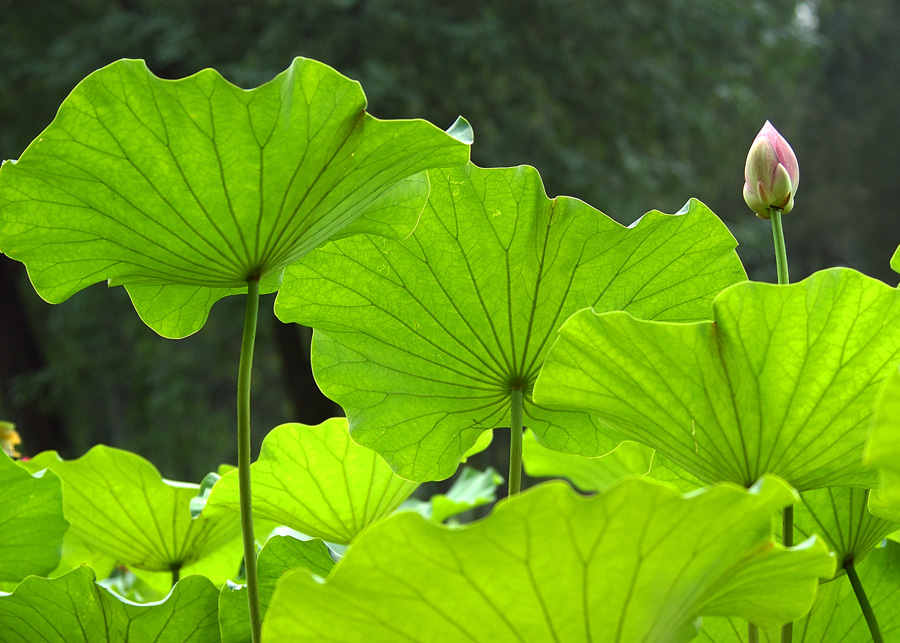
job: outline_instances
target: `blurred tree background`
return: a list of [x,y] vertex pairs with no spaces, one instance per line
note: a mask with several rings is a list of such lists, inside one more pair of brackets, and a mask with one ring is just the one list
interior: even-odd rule
[[[459,113],[469,118],[477,135],[471,158],[481,166],[534,165],[542,172],[548,194],[577,196],[626,224],[652,208],[674,213],[692,195],[704,201],[731,227],[751,279],[775,281],[769,223],[755,218],[741,200],[743,162],[751,141],[767,118],[790,140],[799,158],[802,178],[795,210],[784,219],[793,280],[830,265],[847,265],[896,284],[887,262],[900,240],[900,139],[895,115],[900,111],[900,4],[893,0],[657,0],[530,0],[437,2],[405,0],[90,0],[48,1],[0,0],[0,158],[16,158],[52,119],[63,98],[86,74],[121,57],[145,58],[156,75],[178,79],[210,66],[241,87],[254,87],[276,76],[296,55],[320,59],[363,84],[372,114],[381,118],[424,118],[446,128]],[[205,329],[180,342],[161,339],[139,321],[123,289],[96,285],[54,307],[36,296],[21,265],[0,255],[0,418],[17,422],[26,454],[49,448],[74,458],[98,441],[133,450],[152,460],[167,477],[196,480],[223,461],[233,461],[234,394],[244,301],[231,297],[217,304]],[[267,430],[285,421],[317,422],[340,411],[316,391],[308,366],[309,330],[276,322],[269,299],[262,305],[254,382],[254,428],[257,445]]]

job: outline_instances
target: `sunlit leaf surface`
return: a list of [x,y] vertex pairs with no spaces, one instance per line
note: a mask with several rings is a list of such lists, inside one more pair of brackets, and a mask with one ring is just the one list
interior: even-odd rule
[[852,270],[831,268],[790,286],[745,282],[725,290],[713,304],[713,322],[677,324],[639,320],[625,313],[598,314],[586,309],[572,316],[563,326],[535,388],[535,398],[542,404],[591,412],[622,433],[652,447],[706,483],[727,479],[747,487],[766,472],[781,476],[799,490],[844,484],[865,486],[874,483],[874,474],[860,463],[877,394],[893,363],[900,360],[900,292]]
[[21,582],[13,593],[0,596],[0,637],[6,643],[90,643],[120,641],[175,641],[187,643],[218,643],[217,603],[218,591],[209,580],[200,576],[190,576],[180,581],[164,601],[145,605],[128,602],[94,582],[94,573],[89,567],[80,567],[54,580],[32,577]]
[[359,85],[323,64],[299,58],[273,80],[253,90],[239,89],[210,69],[177,81],[156,78],[141,60],[121,60],[95,72],[80,83],[62,105],[56,118],[16,161],[0,168],[0,251],[26,264],[35,289],[47,300],[57,304],[88,285],[104,280],[125,285],[142,319],[163,336],[181,337],[201,329],[213,304],[224,296],[246,291],[248,279],[262,278],[261,292],[276,290],[284,267],[332,237],[352,232],[409,233],[428,195],[427,168],[461,165],[468,160],[468,146],[424,121],[379,121],[366,113],[366,99]]
[[[847,576],[842,576],[834,580],[820,585],[813,608],[809,615],[794,624],[794,641],[798,643],[870,643],[873,639]],[[859,576],[879,623],[881,632],[886,642],[900,641],[900,544],[889,541],[885,547],[874,550],[858,567]],[[735,618],[704,618],[701,634],[696,641],[704,643],[745,643],[747,639],[747,623]],[[781,643],[781,630],[760,631],[760,641],[764,643]]]
[[240,550],[236,538],[240,532],[240,524],[230,516],[192,519],[189,510],[189,500],[197,494],[198,485],[165,481],[150,462],[133,453],[99,445],[79,459],[62,461],[55,452],[43,452],[26,464],[33,470],[48,468],[62,480],[64,513],[71,526],[65,538],[76,539],[82,547],[131,568],[157,572],[169,572],[177,569],[186,574],[223,546],[236,545],[234,561],[214,574],[220,583],[240,562]]
[[871,495],[869,503],[870,509],[873,513],[887,520],[900,523],[900,367],[892,370],[890,376],[885,384],[878,402],[872,427],[871,436],[865,451],[865,461],[878,469],[880,481],[878,489]]
[[0,581],[19,581],[29,575],[46,575],[56,568],[60,560],[63,537],[69,526],[63,515],[61,483],[57,476],[49,472],[33,475],[19,466],[4,453],[0,453]]
[[[287,424],[275,428],[265,437],[259,458],[251,467],[252,487],[255,518],[274,521],[311,536],[335,543],[347,544],[370,524],[393,511],[414,491],[418,484],[398,477],[376,453],[354,443],[349,436],[346,418],[333,418],[319,425]],[[222,477],[214,486],[203,514],[211,517],[236,516],[239,511],[238,474],[236,470]]]
[[818,577],[831,575],[834,565],[821,542],[811,541],[790,551],[770,545],[770,514],[793,501],[793,491],[779,479],[767,478],[750,491],[724,484],[683,498],[664,486],[640,480],[627,480],[596,497],[582,498],[563,483],[548,483],[500,503],[490,517],[463,528],[449,529],[410,513],[398,513],[361,535],[323,585],[304,571],[284,576],[271,602],[264,625],[264,638],[274,641],[330,641],[417,642],[477,641],[487,643],[532,641],[677,642],[691,640],[697,633],[695,618],[705,614],[741,615],[773,627],[804,614],[813,602]]
[[414,235],[398,241],[359,235],[316,250],[289,269],[275,306],[280,319],[314,326],[313,365],[318,385],[346,410],[354,440],[381,453],[402,476],[418,480],[442,479],[454,474],[461,457],[483,431],[510,425],[510,391],[521,387],[525,396],[525,424],[550,448],[585,455],[600,455],[616,446],[587,414],[553,411],[532,402],[531,389],[558,326],[574,311],[590,305],[601,311],[625,309],[643,318],[682,320],[708,319],[711,299],[723,288],[744,278],[731,234],[705,205],[693,200],[678,217],[651,211],[627,229],[581,201],[567,197],[547,199],[538,173],[532,168],[483,169],[470,165],[451,170],[430,172],[433,191]]

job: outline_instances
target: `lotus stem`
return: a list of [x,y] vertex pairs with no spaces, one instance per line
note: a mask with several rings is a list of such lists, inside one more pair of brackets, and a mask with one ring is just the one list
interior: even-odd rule
[[508,495],[512,496],[521,492],[522,464],[523,442],[523,425],[524,403],[523,392],[519,387],[511,390],[511,427],[508,488]]
[[883,643],[883,638],[876,617],[862,585],[860,579],[852,562],[847,562],[844,567],[864,616],[874,643]]
[[251,458],[250,399],[251,374],[259,305],[259,280],[249,280],[240,357],[238,384],[238,468],[240,509],[245,568],[246,572],[252,643],[260,643],[262,618],[259,597],[256,555],[256,545],[253,522],[250,466]]
[[789,284],[789,275],[785,244],[782,223],[782,210],[773,207],[770,211],[770,220],[771,220],[775,250],[776,263],[778,284]]

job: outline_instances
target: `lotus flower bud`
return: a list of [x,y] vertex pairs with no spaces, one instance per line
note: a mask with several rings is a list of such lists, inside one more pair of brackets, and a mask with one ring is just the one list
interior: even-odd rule
[[761,218],[770,219],[770,209],[780,209],[784,214],[791,210],[799,182],[799,168],[796,156],[787,141],[767,120],[753,143],[748,154],[745,167],[745,181],[743,192],[745,203]]

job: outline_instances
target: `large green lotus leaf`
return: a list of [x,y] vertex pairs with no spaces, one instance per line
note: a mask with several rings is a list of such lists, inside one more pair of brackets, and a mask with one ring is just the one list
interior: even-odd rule
[[813,534],[819,534],[835,554],[840,566],[846,562],[859,563],[890,534],[900,529],[900,525],[876,517],[868,511],[869,490],[849,487],[829,487],[801,493],[802,502],[794,506],[794,531],[807,537]]
[[0,452],[0,581],[19,581],[31,574],[44,576],[56,568],[60,561],[63,538],[68,526],[63,514],[61,483],[57,476],[48,472],[32,475],[18,465],[4,453]]
[[53,580],[34,577],[27,578],[10,594],[0,594],[0,638],[6,643],[88,643],[120,641],[142,642],[159,641],[177,641],[181,643],[218,643],[217,604],[218,591],[210,581],[200,576],[191,576],[180,581],[164,601],[144,605],[126,601],[94,582],[94,573],[89,567],[79,567]]
[[284,267],[330,238],[355,232],[409,233],[423,207],[429,188],[424,169],[465,164],[469,146],[423,121],[380,121],[368,115],[362,87],[323,64],[299,58],[273,80],[253,90],[238,89],[209,68],[182,80],[163,80],[152,74],[141,60],[120,60],[84,78],[63,103],[56,118],[16,161],[5,163],[0,170],[0,251],[26,264],[36,291],[53,304],[104,278],[113,285],[124,284],[143,320],[163,336],[184,337],[203,326],[213,303],[227,295],[246,292],[248,279],[260,278],[262,293],[276,290]]
[[706,483],[725,480],[748,486],[765,473],[775,473],[800,490],[839,485],[872,486],[874,473],[860,464],[877,393],[893,362],[900,360],[900,291],[849,269],[830,269],[788,286],[746,282],[725,290],[713,303],[713,322],[679,324],[640,320],[626,313],[596,313],[586,309],[574,315],[562,327],[535,387],[535,396],[540,404],[590,412],[628,437],[652,447]]
[[600,310],[628,310],[644,318],[683,320],[708,319],[711,299],[724,287],[744,278],[733,237],[709,209],[693,199],[677,217],[651,211],[627,229],[581,201],[566,196],[548,200],[537,171],[530,167],[484,169],[472,165],[430,173],[433,190],[414,235],[398,241],[359,236],[322,247],[288,269],[274,308],[280,319],[315,326],[313,365],[319,387],[346,410],[354,440],[381,453],[402,476],[418,480],[443,479],[455,473],[461,456],[485,430],[509,426],[511,390],[521,387],[525,398],[525,423],[547,447],[583,455],[601,455],[617,444],[602,434],[588,414],[552,411],[531,402],[531,390],[556,328],[568,315],[588,305]]
[[[278,580],[288,571],[302,568],[322,578],[327,577],[335,563],[325,543],[320,540],[303,541],[289,536],[275,536],[268,540],[258,556],[259,593],[262,615],[266,612]],[[219,600],[219,625],[223,643],[251,643],[251,635],[246,586],[224,585],[220,593]]]
[[[813,607],[809,615],[794,624],[794,641],[798,643],[871,643],[872,638],[849,580],[845,575],[832,581],[820,585]],[[885,641],[890,642],[900,641],[900,545],[889,541],[885,547],[874,550],[869,557],[859,565],[857,570],[862,584],[878,620],[880,629]],[[697,641],[709,643],[745,643],[747,639],[747,624],[738,618],[703,618],[702,631]],[[760,631],[760,641],[767,643],[781,643],[781,630]]]
[[[241,526],[231,515],[192,519],[189,510],[190,499],[197,495],[198,485],[163,480],[158,470],[148,461],[133,453],[99,445],[77,460],[64,461],[53,451],[41,453],[26,464],[32,471],[47,467],[62,480],[64,515],[71,525],[67,536],[78,540],[83,547],[135,570],[192,573],[198,566],[202,568],[205,558],[229,544],[234,548]],[[233,564],[219,570],[217,581],[222,583],[240,561],[239,546]]]
[[603,456],[588,458],[564,453],[546,448],[537,441],[529,430],[523,438],[523,463],[525,472],[531,477],[563,477],[569,480],[580,490],[586,492],[600,491],[626,476],[643,476],[649,472],[654,453],[653,449],[637,443],[628,441],[622,443],[611,452]]
[[875,412],[870,438],[865,451],[864,462],[875,467],[879,470],[880,483],[878,489],[870,497],[869,508],[876,515],[894,522],[900,522],[900,367],[892,370],[890,376],[885,384]]
[[[391,513],[414,491],[418,484],[398,477],[375,452],[359,446],[350,439],[346,418],[332,418],[316,426],[285,424],[275,428],[264,439],[259,458],[251,467],[254,514],[256,518],[274,521],[313,537],[340,544],[348,543],[373,522]],[[209,517],[234,516],[239,512],[238,474],[236,470],[222,477],[213,487],[203,513]]]
[[638,479],[626,480],[598,496],[583,498],[566,484],[552,481],[499,503],[490,517],[459,529],[449,529],[411,513],[398,513],[365,532],[338,563],[325,583],[301,571],[282,577],[264,623],[263,640],[284,642],[333,640],[386,642],[505,641],[664,641],[668,643],[691,640],[697,633],[696,617],[707,614],[740,615],[772,627],[804,615],[812,604],[819,576],[830,577],[835,564],[822,543],[813,539],[789,551],[771,544],[770,514],[794,501],[794,492],[778,478],[766,478],[749,491],[725,484],[684,497],[665,487]]

